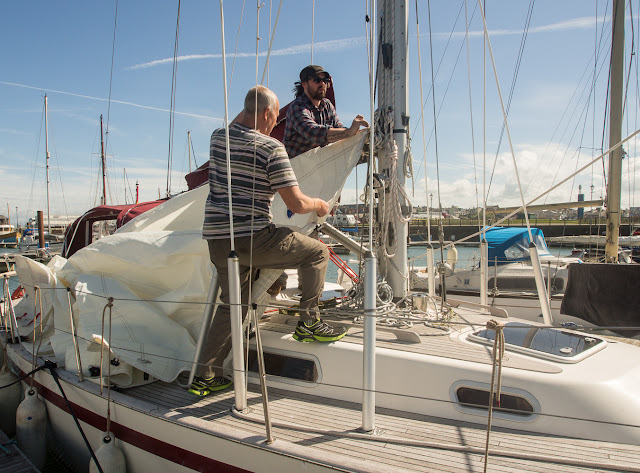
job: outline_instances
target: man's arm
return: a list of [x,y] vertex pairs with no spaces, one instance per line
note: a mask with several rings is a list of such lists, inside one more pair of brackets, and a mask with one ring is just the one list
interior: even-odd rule
[[278,189],[278,192],[282,198],[288,209],[297,214],[304,214],[316,211],[314,212],[320,217],[326,216],[329,211],[328,203],[322,199],[318,198],[313,198],[306,195],[300,190],[299,186],[292,186]]
[[360,126],[367,127],[369,126],[368,122],[364,119],[362,115],[357,115],[354,119],[350,128],[332,128],[328,129],[327,134],[327,143],[332,143],[355,135],[359,130]]

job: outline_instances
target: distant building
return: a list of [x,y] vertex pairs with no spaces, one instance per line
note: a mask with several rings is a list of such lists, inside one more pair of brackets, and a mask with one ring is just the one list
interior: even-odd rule
[[[68,225],[74,221],[80,216],[69,216],[51,215],[49,220],[45,214],[43,219],[45,230],[47,229],[48,225],[50,225],[52,234],[64,234],[65,231]],[[37,228],[38,224],[36,217],[28,219],[26,228]]]

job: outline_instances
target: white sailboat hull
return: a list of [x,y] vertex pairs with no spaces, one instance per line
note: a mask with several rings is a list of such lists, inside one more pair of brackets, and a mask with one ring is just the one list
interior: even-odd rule
[[[487,289],[490,294],[507,294],[511,295],[518,294],[537,295],[533,268],[529,264],[517,262],[490,267],[488,273]],[[446,277],[446,287],[447,291],[466,293],[479,293],[481,286],[481,273],[479,268],[463,270],[457,270],[450,276]],[[543,276],[547,285],[550,274],[551,280],[551,295],[563,293],[566,287],[568,278],[568,271],[567,266],[557,267],[552,264],[548,266],[543,264],[542,269]],[[428,276],[425,267],[415,267],[412,276],[412,287],[417,290],[428,290]]]

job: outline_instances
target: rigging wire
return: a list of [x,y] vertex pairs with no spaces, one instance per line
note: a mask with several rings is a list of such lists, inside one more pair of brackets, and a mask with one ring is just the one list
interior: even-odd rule
[[[422,131],[424,172],[425,186],[425,199],[427,203],[427,227],[428,241],[430,244],[432,240],[431,231],[431,210],[429,206],[428,199],[429,190],[428,187],[427,164],[427,157],[425,133],[424,111],[424,107],[421,107],[420,114],[421,127]],[[418,8],[418,2],[415,0],[416,22],[417,47],[418,57],[419,82],[420,100],[420,104],[424,103],[423,90],[422,65],[420,41],[419,19]]]
[[[508,117],[511,105],[514,94],[520,68],[524,54],[524,50],[530,26],[535,0],[530,0],[529,6],[521,39],[514,72],[511,84],[509,95],[507,102],[506,113]],[[493,166],[489,180],[487,194],[484,198],[488,201],[488,195],[490,192],[492,182],[494,175],[499,154],[504,136],[505,126],[504,122],[503,122],[496,150]]]
[[[607,83],[605,97],[605,104],[603,120],[601,143],[601,149],[604,149],[604,145],[606,137],[606,128],[608,121],[609,99],[609,95],[611,83],[611,57],[609,57]],[[602,174],[604,178],[605,199],[609,200],[607,194],[608,190],[606,168],[604,160],[602,162]],[[616,12],[612,12],[611,30],[611,34],[613,38],[613,17]]]
[[431,15],[430,0],[428,0],[427,4],[429,32],[430,59],[431,71],[431,90],[433,91],[432,98],[434,127],[433,125],[434,133],[435,154],[437,185],[437,194],[440,212],[442,212],[441,196],[440,191],[439,157],[438,150],[437,127],[437,121],[435,101],[435,77],[433,65],[433,53],[432,32]]
[[110,74],[108,102],[107,118],[105,138],[105,148],[108,148],[109,127],[110,121],[110,112],[111,100],[113,77],[113,73],[115,52],[116,36],[117,22],[118,0],[116,0],[114,20],[113,38],[112,45],[112,52]]
[[[262,77],[261,84],[264,83],[265,77],[269,68],[269,62],[276,31],[281,9],[283,1],[284,0],[280,0],[278,11],[276,15],[276,19],[273,28],[273,32],[271,35],[269,43],[269,47],[266,58]],[[256,50],[256,65],[258,62],[258,50]],[[260,40],[259,35],[257,40]],[[256,72],[256,79],[257,77],[257,70]]]
[[169,124],[169,138],[168,155],[167,178],[166,196],[170,198],[171,188],[171,173],[173,153],[173,143],[175,123],[175,103],[177,74],[178,56],[179,34],[180,16],[181,0],[178,0],[178,6],[174,47],[171,90],[170,109],[169,115],[170,119]]
[[[579,81],[575,88],[561,117],[556,125],[556,129],[543,154],[543,158],[539,160],[535,170],[531,175],[529,183],[525,189],[525,193],[528,189],[530,184],[535,180],[537,183],[536,194],[543,185],[543,181],[535,178],[538,174],[539,170],[544,164],[544,157],[547,153],[556,136],[565,117],[569,111],[570,104],[573,103],[575,97],[575,104],[570,115],[572,117],[576,114],[576,110],[583,100],[581,97],[588,91],[587,101],[593,96],[595,108],[595,95],[596,91],[595,86],[597,79],[602,72],[605,62],[602,62],[599,71],[597,68],[597,58],[600,57],[600,53],[596,51],[592,57],[596,61],[595,66],[596,67],[591,86],[589,86],[588,78],[587,74],[590,68],[589,63],[585,68]],[[556,160],[555,157],[559,152],[562,143],[571,126],[571,118],[567,118],[567,123],[559,137],[554,150],[550,153],[549,158],[550,161],[547,167],[551,167],[552,163]],[[588,108],[583,107],[583,112],[579,114],[578,122],[573,129],[574,135],[581,119],[582,115]],[[601,38],[601,49],[604,49],[605,43]],[[580,94],[578,92],[584,79],[585,81]],[[556,167],[559,172],[563,160]],[[570,143],[573,138],[573,134],[569,141]]]
[[[451,44],[456,27],[460,19],[463,10],[464,4],[461,4],[461,8],[459,10],[446,42],[445,46],[439,60],[435,73],[435,77],[437,78],[443,65],[446,54]],[[421,109],[425,109],[433,91],[433,86],[431,85],[426,97],[422,103]],[[412,134],[415,134],[418,127],[423,117],[422,111],[417,120],[414,128]],[[453,74],[457,65],[457,58],[448,82],[447,89],[452,80]],[[433,135],[433,127],[426,145],[428,146]],[[461,44],[461,48],[459,49],[458,56],[459,57],[461,51],[464,46],[464,39]],[[477,5],[472,14],[472,20],[475,16],[475,13],[477,9]],[[442,107],[442,101],[438,109],[438,116]]]
[[315,0],[312,0],[312,9],[311,30],[311,59],[310,57],[311,62],[309,63],[313,64],[314,63],[313,59],[314,45],[314,37],[315,17]]
[[[508,139],[510,147],[514,170],[523,207],[524,207],[524,214],[529,235],[530,240],[533,241],[533,237],[531,231],[528,213],[521,184],[516,161],[515,154],[509,128],[505,109],[498,78],[496,67],[490,40],[488,36],[488,31],[483,9],[481,6],[480,10],[483,20],[484,34],[487,40],[487,44],[489,52],[497,90],[500,101],[504,122],[507,124],[506,129]],[[482,0],[478,0],[479,4]]]
[[33,201],[34,195],[34,191],[36,180],[36,176],[37,170],[39,166],[37,164],[38,156],[40,153],[40,147],[42,134],[42,130],[45,118],[44,110],[44,106],[43,106],[40,125],[40,129],[38,135],[38,139],[34,157],[32,162],[33,164],[33,170],[32,183],[30,191],[26,214],[27,216],[27,224],[29,219],[29,215],[31,212],[31,206]]
[[[639,85],[640,77],[638,63],[637,52],[636,54],[635,68],[636,70],[636,104],[635,109],[634,128],[638,129],[638,110],[640,107],[640,89]],[[632,207],[635,207],[636,178],[635,180],[636,173],[637,149],[637,141],[635,138],[633,144],[635,160],[634,158],[633,162],[633,174],[629,174],[634,176],[633,183],[633,203]],[[640,31],[640,10],[637,15],[637,20],[636,30]],[[640,44],[640,35],[637,35],[638,41]],[[633,22],[633,15],[631,11],[632,24]]]
[[[58,179],[60,183],[60,191],[62,195],[62,202],[67,219],[69,218],[69,214],[64,193],[64,189],[61,172],[60,173],[61,167],[58,156],[55,140],[52,133],[51,139],[53,147],[56,165],[55,171],[57,170]],[[50,124],[49,126],[50,130],[51,128]]]
[[[428,16],[429,34],[430,61],[431,71],[432,90],[433,116],[434,123],[433,127],[434,133],[435,154],[437,187],[437,194],[440,217],[442,216],[442,207],[440,183],[439,162],[437,131],[437,121],[435,101],[435,80],[433,62],[432,24],[431,21],[431,7],[430,0],[428,0],[427,5]],[[439,230],[439,239],[441,240],[440,251],[441,261],[445,260],[444,255],[444,251],[442,242],[443,238],[442,219],[440,218],[438,226]],[[443,305],[444,303],[444,295],[443,297]]]
[[234,54],[232,62],[231,71],[229,81],[229,92],[230,90],[233,76],[235,65],[237,54],[239,40],[242,23],[244,10],[245,6],[245,0],[243,0],[241,9],[240,20],[238,25],[238,29],[236,39]]
[[474,130],[473,111],[472,90],[470,55],[469,40],[468,33],[469,23],[467,7],[467,0],[464,1],[465,13],[465,39],[467,54],[468,89],[469,93],[470,121],[471,140],[472,148],[474,172],[474,178],[476,202],[476,213],[477,213],[479,232],[481,229],[481,218],[480,203],[478,199],[479,191],[478,184],[476,159],[475,140]]
[[[252,179],[251,206],[255,209],[255,199],[257,171],[257,134],[259,133],[257,129],[258,117],[258,93],[257,88],[254,98],[254,119],[253,124],[254,129],[253,150]],[[254,233],[255,212],[252,212],[250,221],[251,223],[251,229],[249,251],[249,270],[248,293],[248,300],[251,301],[253,292],[253,255]],[[256,33],[255,56],[255,76],[254,80],[256,89],[259,84],[258,85],[259,65],[259,55],[260,29],[260,11],[262,6],[260,3],[261,0],[256,0]],[[267,69],[268,58],[266,59],[263,76]],[[246,361],[248,364],[248,357],[246,357]]]
[[190,142],[191,146],[192,153],[195,169],[199,168],[198,167],[196,159],[196,152],[194,147],[192,138],[190,138],[191,144]]
[[[631,30],[631,49],[627,74],[627,82],[625,88],[623,103],[623,111],[622,109],[623,116],[625,116],[624,112],[627,105],[629,85],[631,81],[631,75],[632,65],[634,62],[634,56],[636,55],[635,46],[635,31],[633,23],[632,1],[629,1],[629,5],[631,21],[630,20]],[[628,194],[629,202],[628,204],[631,212],[632,202],[631,185],[630,162],[629,164],[630,159],[626,159],[627,167],[627,175],[629,176],[628,183]],[[631,215],[629,215],[628,226],[629,224],[629,235],[633,234],[633,228],[631,219]],[[622,158],[630,156],[623,149],[622,154]],[[628,129],[629,115],[626,116],[627,122],[627,131]],[[637,107],[636,109],[636,115],[637,113]]]

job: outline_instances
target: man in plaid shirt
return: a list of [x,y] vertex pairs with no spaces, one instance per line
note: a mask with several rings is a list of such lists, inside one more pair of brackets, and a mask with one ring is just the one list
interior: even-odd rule
[[292,158],[315,147],[322,146],[355,135],[361,126],[368,127],[367,121],[359,114],[355,117],[350,128],[345,128],[339,120],[334,106],[325,96],[328,89],[331,85],[331,76],[321,66],[309,65],[300,72],[300,82],[295,83],[296,98],[289,107],[286,117],[286,125],[283,140],[287,153]]

